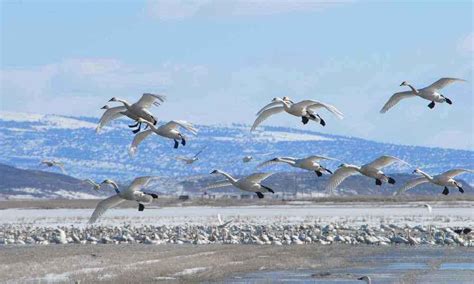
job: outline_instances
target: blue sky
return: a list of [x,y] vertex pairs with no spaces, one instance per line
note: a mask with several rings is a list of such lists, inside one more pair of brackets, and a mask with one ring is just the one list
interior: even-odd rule
[[[5,111],[19,111],[73,115],[100,116],[100,108],[114,95],[134,102],[143,92],[159,92],[168,94],[168,102],[154,111],[161,120],[181,119],[208,124],[237,122],[251,124],[258,109],[277,96],[289,96],[295,100],[314,99],[335,105],[346,115],[342,122],[321,110],[328,124],[325,128],[312,124],[303,127],[328,133],[354,136],[386,142],[467,149],[474,150],[473,85],[473,5],[471,1],[459,2],[448,1],[388,2],[345,1],[328,3],[312,1],[205,1],[2,1],[1,6],[1,109]],[[454,101],[453,106],[439,105],[433,110],[428,109],[424,100],[405,101],[384,115],[377,113],[393,92],[405,90],[400,84],[404,79],[421,88],[444,76],[465,78],[470,82],[448,86],[443,93]],[[298,118],[281,115],[268,119],[265,124],[303,128]]]

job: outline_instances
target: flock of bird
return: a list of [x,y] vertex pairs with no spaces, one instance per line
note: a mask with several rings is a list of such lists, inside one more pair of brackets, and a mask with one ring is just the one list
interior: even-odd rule
[[[185,146],[188,142],[183,130],[197,136],[198,131],[192,123],[182,120],[173,120],[157,126],[158,121],[155,115],[148,110],[154,105],[158,106],[167,100],[165,96],[148,93],[144,93],[138,101],[132,104],[123,99],[113,97],[108,101],[120,103],[120,106],[110,107],[106,105],[101,108],[105,110],[95,131],[98,133],[113,120],[125,116],[132,120],[136,123],[129,125],[135,135],[129,148],[129,153],[132,157],[137,153],[138,145],[153,133],[161,137],[173,140],[173,147]],[[382,169],[395,163],[410,165],[397,157],[384,155],[364,165],[356,165],[343,163],[334,172],[319,163],[326,160],[339,160],[335,158],[313,155],[305,158],[283,157],[277,157],[259,164],[257,168],[269,166],[278,163],[284,163],[294,167],[313,172],[319,177],[326,173],[331,175],[326,187],[326,192],[331,193],[349,176],[360,174],[375,180],[375,184],[380,186],[384,183],[395,184],[395,179],[384,173]],[[283,112],[299,118],[304,125],[312,121],[326,127],[326,122],[316,111],[323,108],[338,118],[343,120],[343,113],[331,104],[313,100],[304,100],[296,103],[286,96],[282,98],[275,98],[257,112],[257,117],[249,131],[254,131],[259,125],[271,116]],[[104,184],[110,185],[114,187],[116,194],[100,202],[91,217],[89,222],[95,222],[107,209],[117,205],[125,200],[138,201],[140,211],[144,210],[144,205],[151,203],[153,199],[158,198],[156,194],[141,192],[142,188],[146,186],[154,177],[137,177],[126,190],[120,191],[118,185],[112,181],[104,180],[100,185],[91,180],[85,180],[98,190]],[[385,113],[405,98],[419,97],[429,101],[428,108],[433,109],[436,103],[445,103],[452,105],[453,101],[440,93],[441,89],[452,83],[466,80],[454,78],[442,78],[427,87],[421,89],[417,89],[404,80],[400,86],[410,87],[409,91],[400,92],[393,94],[383,107],[380,112]],[[273,189],[261,183],[273,174],[270,173],[256,173],[240,178],[234,178],[231,174],[215,168],[210,174],[220,174],[226,179],[208,186],[203,190],[223,187],[231,185],[241,190],[254,193],[260,198],[264,198],[264,193],[275,193]],[[463,173],[474,173],[474,171],[467,169],[454,169],[438,175],[432,176],[417,168],[413,172],[422,176],[409,181],[394,194],[400,194],[420,184],[429,182],[436,185],[444,187],[443,195],[449,194],[449,187],[457,188],[463,194],[462,185],[453,178]],[[204,147],[192,157],[176,157],[188,165],[196,162]],[[43,165],[60,167],[64,171],[63,165],[55,161],[42,161]],[[252,156],[243,157],[244,164],[252,160]]]

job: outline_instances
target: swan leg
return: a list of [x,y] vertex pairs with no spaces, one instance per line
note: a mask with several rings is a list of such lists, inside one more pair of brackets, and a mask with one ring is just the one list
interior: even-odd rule
[[302,118],[302,122],[305,126],[308,122],[310,120],[308,118],[303,116]]
[[458,186],[458,189],[460,193],[464,193],[464,191],[462,187]]
[[134,134],[138,133],[141,129],[141,122],[138,123],[138,128],[132,131]]
[[321,175],[323,174],[319,171],[315,171],[316,175],[319,177],[323,176]]
[[184,147],[186,145],[186,141],[184,137],[182,135],[181,138],[181,143]]
[[444,187],[444,189],[442,193],[444,195],[448,195],[449,194],[449,190],[448,187]]
[[323,119],[318,115],[317,116],[320,120],[320,124],[323,126],[327,125],[326,124],[325,120]]
[[450,105],[452,105],[452,101],[450,99],[445,97],[446,104],[447,103]]
[[179,142],[176,140],[174,140],[174,147],[176,150],[179,146]]
[[153,125],[155,125],[156,127],[157,121],[152,115]]
[[427,106],[431,109],[433,109],[435,106],[435,102],[433,101]]
[[133,128],[138,126],[139,122],[135,122],[137,123],[133,125],[128,125],[129,128]]
[[376,179],[375,183],[376,185],[381,186],[382,185],[382,181],[380,179]]
[[275,191],[270,188],[263,185],[260,186],[263,188],[265,188],[268,192],[275,193],[273,192]]
[[139,203],[138,211],[144,211],[145,207],[143,204]]
[[393,177],[388,177],[388,183],[391,184],[395,184],[396,183],[395,179],[391,178]]
[[264,195],[260,192],[256,192],[257,195],[259,199],[265,198],[264,197]]

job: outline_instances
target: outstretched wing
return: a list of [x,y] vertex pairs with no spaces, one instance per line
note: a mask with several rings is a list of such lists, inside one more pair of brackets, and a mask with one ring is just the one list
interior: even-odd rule
[[133,139],[132,143],[129,148],[129,152],[130,156],[132,156],[136,153],[138,145],[146,138],[151,134],[153,133],[153,131],[152,129],[148,129],[148,130],[143,131],[135,135],[134,139]]
[[203,190],[213,189],[225,187],[233,185],[228,181],[220,181],[222,182],[217,182],[213,184],[207,186],[202,189]]
[[190,123],[186,121],[180,120],[173,120],[169,122],[162,126],[163,127],[170,130],[176,129],[179,127],[181,127],[191,132],[192,134],[197,135],[198,130]]
[[124,114],[120,113],[126,111],[126,107],[124,106],[117,106],[119,107],[114,107],[110,108],[105,111],[100,119],[97,127],[96,128],[96,132],[99,133],[102,128],[111,121],[118,118]]
[[55,162],[54,164],[59,168],[60,168],[60,169],[63,174],[67,174],[67,173],[64,168],[64,164],[59,162]]
[[273,174],[274,173],[255,173],[253,174],[243,178],[243,180],[250,182],[257,183],[259,183],[267,178]]
[[253,124],[250,131],[254,131],[259,124],[260,124],[269,117],[273,115],[284,111],[284,108],[285,107],[282,106],[278,107],[270,108],[266,110],[259,114],[257,118]]
[[440,79],[429,86],[425,89],[435,90],[433,91],[439,90],[455,82],[465,82],[467,81],[463,79],[453,78],[442,78]]
[[160,105],[160,102],[164,102],[167,96],[154,94],[148,93],[144,93],[140,99],[140,100],[133,104],[142,108],[149,108],[153,105],[157,106]]
[[428,180],[424,177],[418,177],[420,178],[416,178],[409,181],[402,187],[397,191],[393,194],[395,195],[399,195],[412,188],[424,183],[428,182]]
[[154,179],[156,179],[159,177],[151,176],[142,176],[144,177],[139,177],[135,178],[133,182],[132,182],[127,190],[136,191],[141,190],[142,188],[147,186],[150,181]]
[[256,115],[258,116],[259,115],[264,111],[272,107],[278,106],[282,106],[283,104],[283,103],[279,101],[276,101],[272,102],[268,104],[258,111]]
[[294,106],[296,107],[300,105],[300,103],[302,107],[306,107],[307,109],[311,109],[324,108],[333,114],[340,119],[343,119],[343,113],[336,108],[335,106],[317,101],[309,100],[304,100],[304,101],[297,103]]
[[308,160],[314,162],[316,162],[322,160],[332,160],[337,161],[337,159],[332,158],[323,156],[313,155],[314,156],[310,156],[304,159],[304,160]]
[[465,169],[453,169],[448,171],[447,171],[441,174],[440,176],[447,177],[447,178],[451,178],[456,177],[456,176],[466,172],[470,173],[474,173],[474,171],[473,170]]
[[126,201],[119,196],[117,195],[114,195],[99,202],[97,206],[89,220],[89,223],[93,223],[105,213],[108,209],[113,207],[116,206],[124,201]]
[[384,167],[388,166],[396,162],[399,162],[405,164],[409,164],[404,161],[398,158],[391,156],[386,156],[384,155],[369,163],[364,166],[373,167],[377,169],[380,169]]
[[403,99],[410,98],[412,98],[416,96],[413,92],[414,91],[405,91],[403,92],[398,92],[392,95],[389,100],[388,100],[380,111],[380,113],[385,113],[391,108],[397,104],[397,103]]
[[350,176],[358,173],[358,171],[352,168],[342,167],[337,170],[334,173],[329,180],[327,185],[326,186],[326,191],[331,192],[336,189],[338,185],[342,183],[346,178]]
[[[272,159],[263,162],[256,166],[256,168],[264,167],[267,166],[280,163],[284,163],[283,161]],[[280,159],[288,160],[289,161],[293,161],[293,163],[296,159],[295,158],[287,157],[281,157]]]

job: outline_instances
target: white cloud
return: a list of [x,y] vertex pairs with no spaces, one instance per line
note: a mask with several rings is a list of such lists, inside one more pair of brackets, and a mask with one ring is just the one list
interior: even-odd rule
[[197,16],[221,16],[225,17],[232,16],[264,16],[294,12],[312,12],[319,11],[353,1],[344,0],[336,1],[300,0],[298,1],[284,0],[237,0],[229,1],[207,0],[157,0],[148,2],[147,9],[150,15],[160,20],[180,20]]

